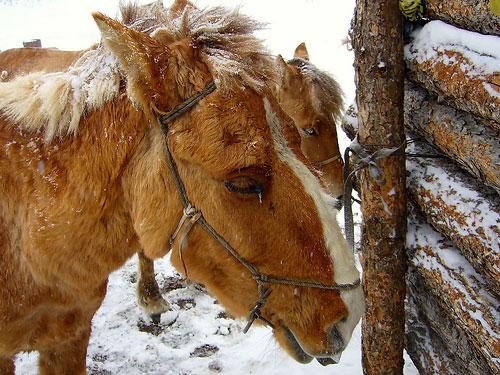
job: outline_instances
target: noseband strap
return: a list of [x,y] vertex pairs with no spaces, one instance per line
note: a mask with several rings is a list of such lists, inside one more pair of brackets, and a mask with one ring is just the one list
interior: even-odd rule
[[187,195],[184,183],[181,178],[175,161],[168,146],[168,124],[190,110],[202,99],[214,91],[216,87],[213,81],[201,91],[177,106],[172,110],[167,113],[163,113],[155,109],[159,114],[158,121],[165,136],[164,140],[167,153],[167,160],[169,168],[174,178],[175,185],[179,195],[180,200],[184,208],[182,216],[175,230],[170,238],[169,244],[172,247],[176,239],[184,226],[187,225],[182,234],[180,253],[186,276],[187,276],[187,270],[182,255],[183,243],[190,230],[196,223],[200,226],[214,239],[223,247],[225,251],[249,271],[253,278],[256,282],[258,287],[259,298],[250,312],[247,325],[244,329],[245,334],[256,319],[262,320],[273,328],[275,328],[270,321],[261,316],[261,310],[271,292],[270,284],[277,284],[340,291],[354,289],[360,285],[360,278],[353,283],[339,284],[324,284],[319,282],[307,280],[291,279],[262,273],[256,266],[249,262],[238,253],[205,219],[201,211],[198,211],[191,203]]

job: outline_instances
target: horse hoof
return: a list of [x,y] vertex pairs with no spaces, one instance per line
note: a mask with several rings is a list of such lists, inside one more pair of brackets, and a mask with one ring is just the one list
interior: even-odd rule
[[161,313],[150,314],[151,319],[154,324],[159,325],[161,320]]

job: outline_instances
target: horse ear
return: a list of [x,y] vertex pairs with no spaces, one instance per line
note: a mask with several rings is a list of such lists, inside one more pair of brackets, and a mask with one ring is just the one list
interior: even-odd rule
[[291,73],[291,69],[287,63],[285,61],[282,56],[278,54],[276,58],[276,61],[278,69],[279,74],[282,81],[282,82],[286,82]]
[[308,52],[306,47],[305,42],[303,42],[297,46],[295,50],[294,57],[297,58],[301,58],[305,60],[309,60],[309,57]]
[[[151,95],[151,88],[157,86],[153,84],[155,78],[153,77],[155,68],[151,61],[158,53],[160,45],[157,41],[148,35],[134,30],[100,13],[93,13],[94,20],[101,32],[103,44],[114,54],[125,74],[127,79],[127,90],[133,100],[143,106],[143,108],[148,108]],[[168,48],[164,45],[162,51],[164,51]]]
[[116,57],[127,76],[127,79],[136,81],[141,80],[149,81],[150,79],[148,70],[151,53],[149,50],[157,44],[154,39],[145,33],[141,33],[125,26],[119,22],[97,12],[92,14],[97,25],[101,32],[103,43]]
[[179,15],[184,11],[186,7],[194,7],[194,6],[190,1],[186,0],[175,0],[173,4],[170,7],[170,12],[174,15]]

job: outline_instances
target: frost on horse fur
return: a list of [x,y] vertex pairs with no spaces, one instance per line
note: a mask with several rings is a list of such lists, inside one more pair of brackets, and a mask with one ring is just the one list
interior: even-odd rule
[[[359,277],[350,251],[343,240],[325,195],[313,174],[304,164],[298,137],[289,119],[283,114],[265,83],[275,79],[271,58],[252,34],[259,24],[235,12],[218,8],[186,11],[182,17],[149,34],[135,30],[100,14],[93,15],[102,33],[103,44],[87,52],[66,71],[47,74],[35,73],[0,85],[0,371],[12,373],[12,356],[21,350],[39,350],[41,374],[85,373],[85,358],[92,316],[103,300],[108,276],[140,247],[150,259],[162,256],[169,250],[169,239],[177,224],[182,208],[166,163],[165,142],[168,142],[191,201],[202,211],[207,221],[248,260],[269,274],[330,284],[355,282]],[[361,287],[343,292],[276,285],[262,313],[275,327],[275,336],[284,349],[296,359],[305,362],[315,357],[323,360],[341,354],[360,316],[362,305]],[[245,316],[258,296],[256,284],[248,273],[198,227],[193,227],[182,256],[191,278],[204,284],[234,316]],[[188,113],[171,123],[167,139],[160,130],[155,111],[167,111],[203,89],[213,79],[218,88]],[[262,203],[257,195],[243,193],[254,183],[263,187]],[[175,242],[170,256],[175,267],[183,271]],[[227,190],[227,182],[240,186],[238,191]]]

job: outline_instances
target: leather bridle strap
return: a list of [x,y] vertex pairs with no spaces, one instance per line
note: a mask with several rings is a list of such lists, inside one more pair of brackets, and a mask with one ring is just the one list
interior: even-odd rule
[[[167,113],[161,112],[161,116],[158,117],[159,123],[163,126],[173,121],[194,107],[199,101],[212,92],[216,89],[215,83],[212,81],[201,91],[197,93],[183,102]],[[161,111],[155,110],[159,113]]]
[[[341,291],[356,288],[361,284],[359,279],[352,283],[340,284],[335,283],[328,285],[314,281],[285,278],[261,273],[256,266],[246,260],[206,221],[201,211],[196,210],[194,205],[192,205],[187,195],[184,183],[181,178],[175,161],[168,146],[168,124],[191,109],[203,98],[215,90],[215,84],[212,82],[201,91],[174,108],[169,112],[158,117],[158,121],[165,136],[164,140],[167,153],[167,162],[174,178],[175,185],[181,202],[184,208],[183,215],[174,233],[169,240],[172,246],[175,238],[188,218],[192,224],[197,223],[214,239],[224,248],[224,250],[248,270],[258,285],[259,298],[254,307],[250,312],[247,325],[244,330],[245,334],[256,319],[262,320],[274,328],[271,322],[261,316],[260,311],[271,291],[269,284],[278,284]],[[183,236],[187,236],[187,231]]]
[[340,159],[341,159],[341,154],[334,156],[324,160],[320,161],[314,163],[315,166],[320,167],[327,165],[331,163]]

